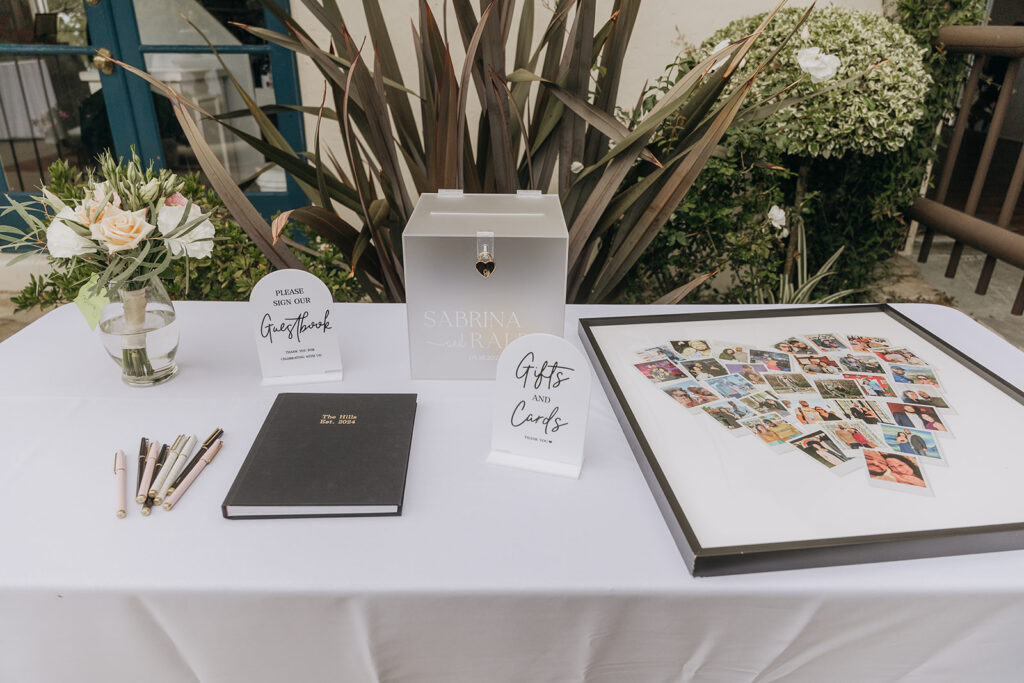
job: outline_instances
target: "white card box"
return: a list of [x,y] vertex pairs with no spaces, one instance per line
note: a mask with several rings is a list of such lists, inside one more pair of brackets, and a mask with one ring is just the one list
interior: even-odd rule
[[[403,239],[411,371],[413,379],[494,379],[498,358],[507,344],[524,335],[533,333],[564,334],[568,233],[557,195],[543,195],[538,191],[521,191],[515,195],[465,194],[456,190],[442,191],[436,194],[422,194],[404,232]],[[489,241],[495,268],[487,278],[478,273],[479,245]],[[493,233],[493,238],[478,240],[480,234]]]

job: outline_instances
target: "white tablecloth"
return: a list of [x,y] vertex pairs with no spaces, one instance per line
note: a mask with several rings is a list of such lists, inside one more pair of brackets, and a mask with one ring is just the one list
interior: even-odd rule
[[[179,303],[181,376],[158,388],[128,388],[72,306],[56,309],[0,346],[0,681],[488,681],[836,681],[1019,681],[1024,674],[1024,551],[700,579],[689,576],[599,384],[595,382],[583,473],[578,481],[488,465],[491,382],[410,381],[403,306],[338,304],[345,382],[280,389],[262,386],[245,304]],[[281,391],[416,392],[420,398],[402,517],[231,521],[221,518],[220,504],[277,392]],[[216,425],[225,429],[225,448],[174,511],[115,518],[111,466],[116,447],[134,456],[141,434],[167,442],[183,430],[206,436]],[[933,305],[902,305],[901,310],[1024,387],[1024,354],[958,312]],[[566,337],[577,343],[578,317],[691,311],[693,307],[591,307],[568,307]]]

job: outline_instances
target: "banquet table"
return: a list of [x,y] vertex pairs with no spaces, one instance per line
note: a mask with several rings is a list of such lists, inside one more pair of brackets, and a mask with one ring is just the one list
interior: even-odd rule
[[[487,464],[493,381],[411,381],[403,305],[334,304],[344,367],[343,382],[262,387],[250,311],[246,303],[179,302],[180,375],[164,385],[143,389],[128,387],[74,306],[61,306],[0,345],[0,681],[251,682],[306,681],[1020,681],[1024,672],[1024,551],[702,578],[690,577],[599,382],[594,382],[583,469],[578,480]],[[219,507],[278,392],[418,393],[418,405],[402,516],[227,521]],[[134,457],[140,435],[170,442],[181,431],[204,436],[218,426],[224,429],[224,448],[174,510],[143,517],[132,502],[126,519],[115,519],[111,460],[117,447]],[[899,310],[1023,388],[1024,353],[952,308],[902,303]],[[713,307],[568,306],[565,337],[579,346],[578,318],[706,310]]]

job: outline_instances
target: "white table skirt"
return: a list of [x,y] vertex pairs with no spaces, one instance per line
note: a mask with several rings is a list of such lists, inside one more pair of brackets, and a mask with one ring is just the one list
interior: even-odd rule
[[[244,303],[176,303],[181,327],[180,377],[151,390],[127,388],[75,308],[63,306],[0,345],[0,681],[513,681],[1020,680],[1024,664],[1024,551],[700,579],[689,576],[599,384],[595,382],[583,473],[578,481],[488,465],[491,382],[410,380],[403,306],[337,304],[345,379],[344,383],[263,388]],[[420,397],[402,517],[228,521],[218,508],[277,392],[290,391],[417,392]],[[225,448],[174,511],[114,518],[111,463],[113,450],[121,447],[133,457],[142,434],[167,442],[184,430],[204,436],[217,426],[225,429]],[[955,310],[929,305],[902,305],[899,309],[1024,387],[1024,354]],[[571,306],[567,316],[566,337],[577,343],[578,317],[693,311],[696,307]]]

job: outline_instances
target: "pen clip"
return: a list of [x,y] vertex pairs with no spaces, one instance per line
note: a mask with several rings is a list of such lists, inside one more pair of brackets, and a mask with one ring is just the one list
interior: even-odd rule
[[218,427],[206,438],[202,444],[204,448],[208,449],[217,438],[224,433],[222,429]]

